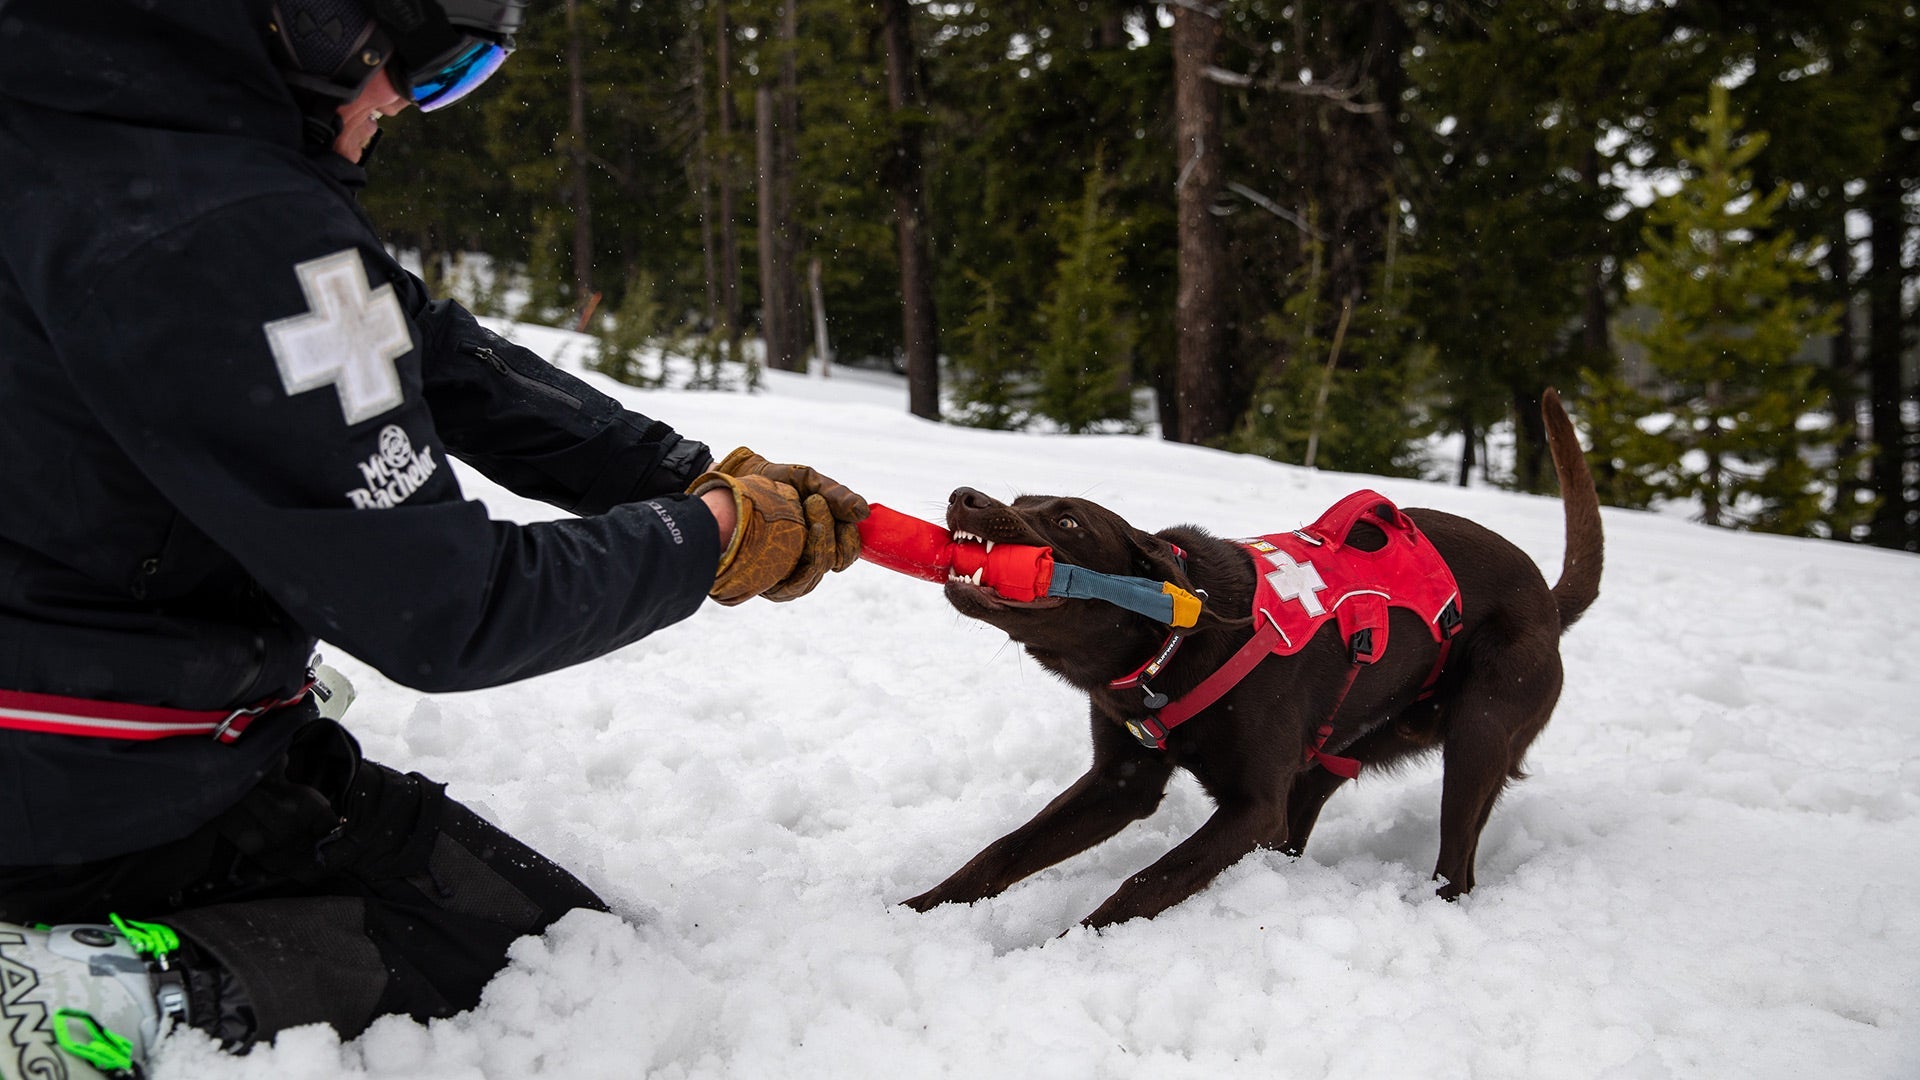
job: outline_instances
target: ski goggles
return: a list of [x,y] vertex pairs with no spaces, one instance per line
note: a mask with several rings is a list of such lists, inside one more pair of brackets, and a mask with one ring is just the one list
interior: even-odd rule
[[499,69],[513,49],[509,44],[467,33],[457,48],[443,55],[447,58],[418,72],[410,73],[401,89],[422,112],[431,112],[454,103],[473,92]]

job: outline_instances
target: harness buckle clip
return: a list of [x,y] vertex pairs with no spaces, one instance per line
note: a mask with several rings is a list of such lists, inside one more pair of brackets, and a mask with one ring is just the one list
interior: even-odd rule
[[1127,720],[1123,723],[1131,735],[1146,748],[1158,750],[1164,748],[1164,742],[1169,730],[1154,717],[1149,716],[1139,720]]
[[1355,630],[1350,640],[1350,659],[1353,664],[1368,665],[1374,663],[1378,658],[1375,650],[1373,628],[1365,627]]

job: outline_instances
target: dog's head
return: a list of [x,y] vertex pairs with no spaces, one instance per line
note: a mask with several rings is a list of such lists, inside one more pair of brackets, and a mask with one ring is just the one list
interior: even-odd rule
[[[971,488],[959,488],[950,497],[946,522],[957,542],[1027,545],[1052,548],[1054,561],[1107,574],[1190,585],[1169,541],[1135,528],[1108,509],[1082,498],[1022,495],[1007,505]],[[1101,601],[1044,597],[1024,602],[1007,599],[986,586],[955,577],[946,584],[946,597],[959,612],[1002,629],[1046,666],[1079,685],[1112,676],[1101,674],[1112,656],[1130,657],[1160,641],[1168,631],[1165,624]]]

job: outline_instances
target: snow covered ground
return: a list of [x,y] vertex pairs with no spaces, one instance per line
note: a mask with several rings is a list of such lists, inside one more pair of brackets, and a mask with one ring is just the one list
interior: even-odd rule
[[[1256,853],[1167,914],[1094,933],[1073,927],[1122,880],[1198,827],[1210,808],[1192,781],[1179,779],[1159,814],[1100,847],[979,904],[917,914],[896,903],[930,886],[1077,778],[1087,759],[1083,702],[990,628],[957,618],[936,587],[861,563],[797,604],[720,607],[583,667],[487,692],[426,696],[334,653],[361,691],[349,720],[372,757],[448,781],[452,793],[582,875],[619,915],[572,914],[542,939],[524,939],[475,1012],[427,1026],[391,1017],[344,1046],[325,1028],[300,1029],[240,1060],[193,1034],[164,1044],[156,1080],[335,1077],[428,1078],[1184,1078],[1920,1078],[1920,559],[1888,552],[1711,530],[1670,517],[1610,511],[1602,599],[1564,642],[1568,683],[1556,715],[1484,834],[1476,892],[1455,905],[1433,897],[1440,765],[1348,785],[1330,804],[1303,859]],[[909,418],[897,379],[839,369],[831,380],[770,373],[765,394],[609,391],[722,451],[738,443],[818,467],[894,509],[937,518],[950,488],[1088,495],[1150,529],[1187,521],[1239,536],[1303,524],[1355,487],[1472,516],[1505,533],[1557,578],[1563,525],[1556,499],[1328,473],[1141,438],[1004,434],[931,425]],[[527,520],[554,513],[461,474],[497,516]],[[518,337],[577,365],[582,338],[521,327]]]

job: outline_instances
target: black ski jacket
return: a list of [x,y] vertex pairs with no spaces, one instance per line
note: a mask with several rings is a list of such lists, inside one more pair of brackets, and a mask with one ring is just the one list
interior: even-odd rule
[[[435,300],[391,258],[353,199],[362,171],[335,155],[303,148],[300,115],[270,57],[263,1],[239,0],[0,0],[0,689],[195,709],[238,707],[298,689],[318,637],[406,685],[432,692],[487,687],[582,662],[692,614],[711,585],[720,545],[712,514],[682,490],[712,459],[707,448],[641,416],[482,327],[456,303]],[[139,849],[184,835],[238,800],[311,708],[266,716],[232,746],[188,736],[141,742],[0,730],[0,865],[72,864]],[[527,526],[496,521],[460,491],[447,458],[457,456],[503,486],[580,516]]]

